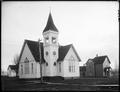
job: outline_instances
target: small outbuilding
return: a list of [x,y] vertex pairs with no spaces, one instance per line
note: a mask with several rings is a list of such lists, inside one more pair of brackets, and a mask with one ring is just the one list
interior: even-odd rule
[[7,75],[10,77],[16,77],[17,73],[16,75],[17,70],[17,66],[15,65],[9,65],[7,71]]
[[89,76],[96,77],[109,77],[111,74],[111,69],[110,65],[111,63],[107,55],[103,56],[99,56],[97,55],[96,57],[92,59],[88,59],[88,61],[86,63],[86,76],[91,77]]

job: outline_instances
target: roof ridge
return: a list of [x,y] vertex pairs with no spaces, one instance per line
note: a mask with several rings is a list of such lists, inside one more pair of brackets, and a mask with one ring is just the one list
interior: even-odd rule
[[93,58],[93,59],[96,58],[105,57],[109,57],[106,55],[102,55],[104,56],[98,56]]
[[63,47],[72,45],[74,44],[70,44],[66,45],[59,45]]
[[[34,42],[38,42],[38,41],[31,40],[25,39],[25,41]],[[39,42],[41,43],[42,43],[44,42]]]

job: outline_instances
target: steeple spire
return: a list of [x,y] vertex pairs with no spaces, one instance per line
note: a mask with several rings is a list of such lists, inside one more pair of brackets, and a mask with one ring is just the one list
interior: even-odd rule
[[50,11],[48,19],[47,24],[44,30],[42,31],[45,32],[50,30],[53,31],[58,32],[58,30],[54,24],[51,13],[51,11]]

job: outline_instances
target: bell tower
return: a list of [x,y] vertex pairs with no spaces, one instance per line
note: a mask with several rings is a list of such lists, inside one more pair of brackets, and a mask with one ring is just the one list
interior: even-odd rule
[[56,76],[57,74],[57,66],[58,52],[58,47],[59,49],[58,42],[58,35],[59,33],[55,25],[54,24],[51,13],[49,13],[49,15],[47,23],[45,29],[43,31],[44,44],[43,42],[44,50],[44,58],[46,62],[45,68],[47,69],[45,69],[46,71],[45,75],[48,76]]

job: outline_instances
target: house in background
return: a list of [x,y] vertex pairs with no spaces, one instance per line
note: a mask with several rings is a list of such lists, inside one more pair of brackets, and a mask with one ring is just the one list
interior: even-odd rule
[[104,55],[106,56],[98,56],[98,55],[93,59],[89,59],[86,63],[86,75],[87,77],[91,76],[94,77],[109,77],[111,74],[111,70],[110,63],[111,63],[108,57],[109,56]]
[[95,72],[94,63],[92,59],[88,59],[88,61],[86,63],[86,70],[85,75],[89,77],[94,77],[95,76]]
[[98,77],[109,77],[111,73],[111,69],[110,65],[111,63],[108,57],[109,56],[98,56],[93,59],[95,71],[95,76]]
[[17,70],[17,66],[15,65],[9,65],[7,71],[7,75],[10,77],[16,77],[17,73],[16,75]]
[[[32,78],[40,78],[41,76],[40,71],[42,71],[42,76],[45,77],[53,77],[60,76],[64,78],[69,78],[73,77],[75,78],[79,77],[79,61],[81,61],[81,60],[75,49],[73,45],[71,44],[64,46],[59,45],[58,42],[58,37],[59,33],[58,30],[54,24],[51,14],[50,12],[48,19],[47,24],[44,30],[43,31],[43,38],[44,38],[43,42],[40,42],[40,46],[38,41],[25,40],[20,54],[19,63],[19,78],[27,78],[25,79]],[[39,48],[42,50],[40,50],[41,54],[41,61],[40,61],[40,57]],[[40,62],[43,62],[42,63],[42,68],[40,68]],[[43,70],[40,70],[41,69]]]
[[83,77],[83,79],[86,75],[86,66],[81,66],[79,67],[80,71],[79,69],[80,73],[80,77]]

